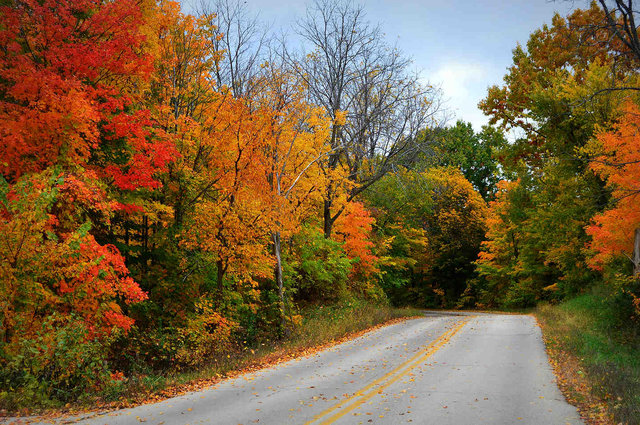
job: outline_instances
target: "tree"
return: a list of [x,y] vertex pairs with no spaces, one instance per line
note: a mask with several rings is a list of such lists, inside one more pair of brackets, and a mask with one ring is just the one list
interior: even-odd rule
[[[375,284],[371,281],[380,273],[379,267],[380,259],[374,252],[384,250],[384,242],[375,249],[373,228],[376,220],[361,202],[351,202],[345,207],[345,212],[336,223],[336,232],[337,240],[341,242],[348,258],[354,262],[350,275],[351,284],[350,288],[353,292],[368,293],[373,293]],[[362,289],[358,288],[358,284],[362,285]]]
[[527,285],[519,285],[519,281],[523,276],[531,280],[531,272],[523,272],[522,258],[530,254],[521,252],[528,247],[523,240],[525,236],[523,225],[527,217],[525,209],[530,206],[530,197],[526,190],[523,190],[521,182],[500,181],[497,186],[498,190],[495,199],[489,203],[489,210],[486,221],[486,240],[482,242],[482,247],[476,262],[477,270],[482,280],[471,283],[465,292],[465,297],[473,297],[477,306],[488,306],[493,307],[511,303],[516,304],[532,304],[539,293],[540,288],[535,288],[529,281]]
[[434,131],[424,130],[419,136],[422,147],[420,154],[421,159],[420,165],[424,167],[441,166],[451,166],[459,168],[467,179],[482,196],[486,201],[493,195],[500,173],[496,155],[507,143],[502,133],[489,126],[484,126],[480,134],[474,131],[471,124],[458,120],[454,126],[438,129]]
[[457,169],[450,167],[434,167],[421,173],[403,170],[388,175],[373,186],[368,198],[374,209],[378,230],[391,239],[387,260],[381,262],[385,274],[382,278],[393,299],[425,305],[455,305],[470,279],[474,277],[474,268],[472,262],[478,255],[485,228],[486,204],[479,194]]
[[[128,330],[134,321],[124,313],[119,299],[128,304],[142,301],[148,297],[132,279],[118,250],[113,245],[99,245],[89,231],[91,227],[90,221],[68,229],[60,210],[60,199],[73,193],[74,177],[54,170],[22,177],[11,187],[4,179],[0,180],[0,230],[3,236],[0,246],[0,279],[2,315],[0,331],[5,357],[14,354],[22,339],[33,338],[48,318],[57,313],[64,316],[75,315],[82,318],[89,328],[88,338],[104,339],[116,329]],[[76,202],[95,203],[94,199],[80,198]],[[58,215],[51,214],[58,208]]]
[[[620,50],[622,55],[630,58],[637,63],[640,63],[640,40],[638,36],[638,25],[636,24],[638,12],[634,7],[632,0],[616,0],[612,1],[602,0],[597,0],[603,10],[605,18],[604,23],[604,27],[608,30],[609,34],[623,46]],[[637,86],[631,90],[640,90]]]
[[25,173],[41,171],[52,165],[59,165],[69,169],[88,167],[120,189],[131,190],[142,187],[152,189],[158,187],[157,173],[163,169],[173,156],[172,146],[154,127],[148,111],[134,107],[135,90],[148,79],[151,69],[151,57],[145,53],[142,12],[136,1],[123,0],[105,3],[97,0],[67,1],[43,1],[23,0],[0,8],[4,23],[0,31],[0,41],[3,54],[0,60],[0,154],[4,160],[0,164],[0,172],[12,181]]
[[263,55],[269,44],[269,40],[265,29],[261,27],[257,16],[251,14],[247,9],[246,3],[239,0],[217,0],[210,2],[202,0],[200,8],[200,15],[210,18],[215,25],[215,30],[211,35],[211,41],[215,49],[224,53],[223,57],[215,64],[212,72],[219,88],[228,87],[234,96],[250,98],[256,94],[257,86],[261,70],[260,66],[264,62]]
[[[519,191],[526,191],[529,195],[512,198],[514,202],[525,202],[511,207],[523,213],[520,250],[518,284],[529,301],[547,296],[576,293],[599,277],[586,267],[587,254],[583,248],[590,238],[584,230],[593,216],[606,205],[608,195],[601,180],[589,170],[587,156],[580,153],[594,135],[598,126],[606,125],[613,118],[622,94],[616,91],[589,99],[595,93],[610,86],[612,80],[622,83],[635,79],[635,72],[622,62],[612,69],[615,56],[611,46],[606,44],[608,33],[603,29],[585,33],[585,25],[600,23],[604,17],[602,10],[594,4],[589,9],[573,11],[566,19],[555,15],[551,25],[539,29],[530,36],[526,48],[519,46],[514,50],[513,65],[505,77],[503,87],[490,87],[487,98],[479,105],[490,117],[490,122],[508,131],[516,131],[519,138],[499,152],[503,170],[514,179],[520,179]],[[541,288],[549,288],[548,292],[541,292]]]
[[612,191],[612,206],[602,213],[595,216],[587,231],[592,238],[590,246],[596,253],[590,260],[591,267],[599,269],[617,256],[624,255],[632,262],[634,276],[640,275],[640,212],[637,207],[640,190],[638,183],[640,179],[640,109],[634,102],[628,102],[623,109],[623,114],[611,130],[600,132],[597,136],[597,146],[592,147],[601,153],[589,166],[605,180]]
[[271,198],[270,205],[272,209],[271,234],[276,265],[274,275],[278,289],[282,318],[281,327],[285,329],[285,306],[284,281],[282,263],[282,238],[291,236],[302,223],[309,210],[309,205],[319,201],[318,196],[325,188],[326,183],[318,163],[329,154],[331,149],[327,143],[331,122],[322,110],[306,102],[303,86],[293,75],[283,70],[270,67],[266,78],[261,86],[261,94],[256,101],[260,107],[258,111],[270,120],[267,130],[270,137],[266,138],[265,176]]
[[[354,5],[351,1],[318,0],[308,9],[306,18],[299,25],[299,33],[313,49],[302,59],[292,64],[307,85],[311,101],[323,108],[334,123],[331,130],[330,143],[333,152],[322,165],[329,172],[341,167],[347,169],[349,180],[354,183],[348,190],[347,200],[351,201],[398,164],[413,156],[416,151],[415,137],[418,131],[426,126],[438,109],[436,89],[420,85],[417,75],[409,73],[410,61],[396,49],[387,45],[380,29],[367,21],[362,7]],[[344,211],[344,206],[334,205],[340,190],[331,184],[325,195],[323,215],[325,237],[330,237],[334,223]]]
[[180,154],[165,176],[164,202],[170,205],[174,212],[173,229],[178,235],[182,248],[194,253],[198,250],[205,253],[204,258],[199,255],[188,256],[187,264],[183,265],[180,278],[184,284],[196,277],[194,272],[206,270],[209,264],[215,264],[218,296],[221,300],[224,292],[224,278],[227,273],[243,278],[251,277],[247,270],[252,269],[256,276],[264,276],[269,262],[265,253],[263,194],[255,188],[265,184],[260,176],[265,136],[268,126],[258,112],[253,112],[244,99],[234,97],[225,89],[219,86],[214,72],[223,57],[219,49],[220,39],[214,15],[206,14],[198,18],[181,13],[177,4],[165,4],[164,17],[166,23],[159,28],[160,45],[152,94],[164,126],[174,139]]
[[[223,277],[227,272],[244,279],[269,276],[268,270],[272,270],[281,305],[283,325],[285,300],[282,264],[282,238],[289,238],[311,211],[310,205],[319,202],[319,195],[324,187],[324,180],[318,164],[328,153],[327,139],[330,122],[322,110],[306,103],[301,85],[292,76],[281,70],[270,68],[259,83],[260,94],[250,99],[219,95],[220,106],[216,108],[215,120],[207,124],[207,140],[215,154],[210,156],[210,163],[204,163],[200,174],[207,179],[211,193],[199,200],[193,217],[194,221],[184,233],[185,246],[199,248],[213,256],[217,269],[219,290],[222,296]],[[271,241],[273,258],[267,257],[267,240]]]
[[[173,144],[157,126],[149,111],[134,104],[148,81],[152,67],[145,35],[148,3],[123,0],[104,2],[92,0],[74,1],[25,1],[14,1],[1,7],[0,47],[4,53],[0,58],[0,142],[3,210],[4,256],[7,261],[2,278],[8,294],[7,311],[25,311],[33,322],[21,324],[32,330],[43,324],[43,319],[54,312],[81,317],[91,329],[89,336],[109,334],[113,326],[128,330],[133,321],[123,312],[124,303],[144,300],[146,296],[131,278],[118,249],[102,240],[101,227],[108,227],[113,214],[128,207],[116,199],[141,190],[153,191],[161,186],[158,176],[174,157]],[[40,294],[28,302],[12,297],[31,289]]]

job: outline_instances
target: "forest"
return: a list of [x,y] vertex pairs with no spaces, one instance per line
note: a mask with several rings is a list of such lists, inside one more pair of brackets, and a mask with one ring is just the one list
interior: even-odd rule
[[640,44],[632,2],[600,0],[580,7],[531,33],[526,45],[516,45],[502,85],[491,87],[479,106],[490,120],[479,132],[465,120],[446,121],[442,91],[421,81],[409,57],[387,42],[382,29],[368,20],[365,8],[349,1],[315,0],[294,30],[304,42],[299,49],[269,35],[241,1],[216,0],[186,13],[178,2],[156,0],[0,0],[0,409],[65,405],[90,392],[106,399],[121,397],[126,383],[152,389],[151,375],[170,370],[191,371],[290,337],[320,309],[398,307],[495,310],[532,308],[541,303],[557,304],[594,291],[612,305],[619,327],[640,330]]

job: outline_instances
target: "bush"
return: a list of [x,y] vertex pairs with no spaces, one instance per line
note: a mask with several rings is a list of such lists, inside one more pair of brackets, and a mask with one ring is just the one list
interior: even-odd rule
[[21,340],[16,350],[9,353],[7,345],[0,345],[0,384],[5,390],[0,393],[0,407],[14,409],[36,405],[52,406],[86,397],[86,393],[104,389],[114,383],[109,372],[105,354],[109,344],[89,337],[90,331],[84,321],[75,315],[65,316],[55,314],[50,316],[43,322],[40,330],[31,338]]
[[143,330],[135,328],[126,337],[119,340],[117,346],[118,356],[112,360],[120,368],[136,373],[146,374],[155,371],[169,368],[188,369],[200,366],[223,352],[228,351],[236,340],[234,333],[238,330],[238,324],[233,320],[219,313],[215,304],[210,298],[203,296],[195,301],[193,310],[185,314],[181,321],[176,318],[172,324]]
[[523,308],[535,306],[539,298],[535,283],[529,278],[516,281],[513,285],[508,288],[503,302],[503,306],[509,308]]
[[188,318],[185,326],[178,329],[176,336],[177,349],[174,360],[178,365],[196,366],[224,351],[229,349],[232,342],[231,334],[238,325],[234,322],[227,319],[215,311],[215,306],[211,300],[204,298],[196,302],[194,314]]

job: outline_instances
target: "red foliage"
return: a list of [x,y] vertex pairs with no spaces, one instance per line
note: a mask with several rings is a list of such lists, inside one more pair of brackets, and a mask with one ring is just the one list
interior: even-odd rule
[[162,170],[175,153],[170,142],[154,132],[148,111],[132,111],[136,88],[149,77],[152,70],[152,57],[143,53],[145,38],[141,30],[143,18],[138,2],[134,0],[120,0],[105,2],[98,0],[17,0],[0,9],[3,24],[0,28],[0,48],[5,53],[0,56],[0,150],[0,173],[15,180],[25,173],[41,171],[51,165],[88,167],[90,158],[103,143],[114,145],[114,141],[124,141],[124,159],[99,161],[96,171],[104,168],[118,188],[130,190],[140,187],[153,189],[160,185],[152,176]]
[[[128,330],[134,321],[123,313],[118,301],[128,304],[142,301],[148,297],[130,276],[123,257],[114,245],[101,245],[88,233],[89,225],[71,227],[74,221],[69,217],[77,211],[67,212],[64,207],[74,196],[81,195],[77,202],[89,208],[96,205],[101,206],[102,197],[97,196],[97,205],[87,193],[93,193],[80,179],[68,175],[64,181],[58,174],[49,172],[23,177],[10,189],[2,205],[3,213],[0,217],[0,234],[4,235],[0,242],[0,301],[7,307],[0,317],[0,332],[20,338],[32,336],[39,330],[43,322],[53,313],[66,315],[73,314],[83,318],[91,332],[90,337],[109,335],[114,327]],[[51,214],[52,209],[58,209],[58,215]]]
[[130,328],[134,320],[125,316],[114,301],[120,297],[126,304],[147,300],[147,295],[129,275],[123,258],[115,246],[111,245],[99,245],[92,236],[88,235],[80,239],[79,249],[72,255],[73,260],[65,264],[57,264],[62,279],[57,284],[59,295],[68,308],[80,314],[94,333],[109,333],[114,326],[126,331]]

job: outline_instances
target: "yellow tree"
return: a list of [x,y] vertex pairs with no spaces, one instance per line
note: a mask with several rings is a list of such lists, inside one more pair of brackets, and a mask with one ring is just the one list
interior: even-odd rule
[[322,109],[306,102],[304,86],[292,74],[266,64],[264,77],[260,81],[260,94],[255,100],[256,113],[269,120],[269,135],[265,149],[265,165],[264,170],[268,191],[270,195],[270,236],[272,240],[275,260],[274,278],[278,287],[283,330],[285,323],[285,300],[283,279],[281,246],[283,238],[289,238],[300,226],[305,218],[313,213],[315,208],[322,200],[322,194],[326,191],[327,179],[320,166],[320,161],[326,158],[332,150],[328,142],[332,120],[328,118]]
[[196,172],[196,178],[203,181],[189,202],[197,202],[192,219],[193,223],[183,230],[184,246],[201,248],[211,256],[217,267],[217,281],[219,290],[222,294],[224,276],[228,273],[247,279],[257,276],[264,277],[269,275],[271,261],[266,250],[271,198],[264,169],[266,165],[265,153],[271,132],[269,118],[262,110],[252,110],[244,99],[220,95],[214,114],[208,115],[204,121],[205,132],[200,139],[207,144],[208,158]]
[[[244,100],[232,97],[227,87],[218,87],[213,73],[222,57],[216,42],[222,35],[217,32],[211,16],[195,17],[181,13],[178,3],[164,2],[162,18],[158,25],[158,49],[157,70],[150,94],[151,99],[159,105],[155,111],[174,140],[180,154],[167,173],[164,192],[165,202],[173,208],[174,214],[173,226],[179,235],[183,249],[198,249],[205,253],[205,261],[216,264],[218,289],[222,295],[224,275],[230,273],[240,276],[265,275],[269,258],[264,253],[265,241],[261,236],[264,232],[263,193],[255,188],[265,186],[258,181],[262,175],[258,172],[268,127],[251,109]],[[193,264],[184,267],[183,280],[187,279],[200,264]]]

